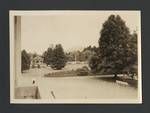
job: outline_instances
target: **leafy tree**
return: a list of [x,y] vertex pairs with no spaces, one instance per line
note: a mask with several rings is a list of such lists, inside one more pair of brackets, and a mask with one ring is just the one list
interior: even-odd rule
[[99,58],[97,55],[98,54],[95,54],[90,58],[89,63],[89,67],[90,67],[92,72],[94,73],[98,72]]
[[75,54],[72,52],[68,52],[67,54],[66,52],[67,61],[75,61]]
[[66,57],[66,56],[62,47],[61,44],[57,44],[54,49],[52,55],[51,63],[51,67],[54,69],[60,70],[61,69],[66,65],[66,60],[67,62]]
[[43,58],[43,63],[46,63],[47,65],[47,51],[45,51],[42,56]]
[[99,46],[98,55],[97,55],[99,60],[95,61],[95,62],[97,65],[97,71],[107,74],[114,74],[116,78],[117,76],[117,74],[123,73],[123,69],[127,67],[129,63],[128,60],[131,56],[129,45],[131,35],[130,34],[129,29],[119,15],[115,16],[116,15],[110,15],[108,19],[104,22],[100,35],[99,42],[98,40]]
[[129,44],[130,52],[131,50],[131,55],[129,56],[133,56],[131,58],[131,64],[135,64],[133,63],[137,64],[137,34],[135,31],[131,36]]
[[37,53],[34,53],[33,55],[33,59],[34,58],[38,56]]
[[21,69],[22,73],[24,70],[28,70],[30,67],[30,58],[28,54],[24,49],[21,53]]
[[48,65],[51,65],[52,60],[51,62],[52,58],[53,49],[49,47],[47,50],[47,52],[46,50],[43,54],[44,61],[42,61]]
[[115,75],[116,78],[117,74],[122,73],[122,71],[127,65],[128,52],[129,48],[128,45],[130,34],[129,30],[125,23],[118,14],[116,17],[115,15],[111,15],[108,19],[103,25],[103,27],[101,31],[101,35],[99,40],[99,44],[101,56],[101,58],[100,58],[103,62],[105,69],[109,69],[108,74],[110,70],[110,74],[111,73]]
[[125,67],[123,71],[126,73],[132,74],[132,78],[134,75],[137,75],[137,67],[138,67],[137,63],[138,65],[137,60],[138,60],[137,55],[137,34],[135,31],[130,37],[128,47],[129,47],[128,50],[128,55],[127,62],[128,66],[126,68]]
[[81,51],[83,59],[82,57],[82,61],[88,61],[89,63],[89,61],[93,55],[96,55],[94,54],[98,52],[98,48],[95,46],[91,46],[91,45],[83,49],[83,51]]
[[91,45],[89,46],[85,48],[84,48],[82,52],[84,52],[88,50],[93,52],[97,52],[97,47],[95,46],[92,47]]
[[92,51],[94,51],[96,54],[98,52],[98,48],[95,46],[93,46]]

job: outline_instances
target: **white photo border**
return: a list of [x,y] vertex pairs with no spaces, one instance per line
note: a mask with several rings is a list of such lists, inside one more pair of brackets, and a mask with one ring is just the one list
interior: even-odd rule
[[[9,35],[10,51],[10,103],[13,104],[31,104],[29,103],[38,104],[53,104],[51,103],[65,104],[63,103],[70,104],[141,104],[142,102],[142,69],[141,65],[142,63],[141,58],[142,60],[141,51],[141,11],[139,10],[87,10],[89,11],[85,10],[47,10],[43,11],[37,10],[28,11],[22,10],[10,10],[9,13]],[[49,99],[15,99],[14,96],[15,90],[14,92],[15,86],[15,75],[16,71],[15,66],[16,62],[15,61],[15,38],[14,21],[14,17],[17,16],[34,16],[38,15],[43,16],[59,14],[64,14],[65,11],[65,14],[70,13],[78,13],[80,12],[81,14],[87,12],[85,13],[90,13],[95,11],[100,11],[104,12],[104,11],[108,12],[112,12],[112,13],[116,12],[131,11],[135,12],[139,14],[139,25],[140,25],[138,29],[139,29],[138,32],[139,37],[138,40],[138,77],[138,99],[134,100],[121,99],[121,100],[112,99],[106,100],[107,99],[101,100],[103,99],[97,100],[99,99],[93,100],[79,100],[75,99],[65,100],[59,100],[49,101]],[[20,68],[21,70],[21,67]]]

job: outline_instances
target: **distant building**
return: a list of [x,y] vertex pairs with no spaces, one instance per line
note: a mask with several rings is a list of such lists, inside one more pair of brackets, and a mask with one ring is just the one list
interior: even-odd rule
[[31,58],[31,66],[32,68],[36,67],[40,67],[43,63],[43,58],[41,56],[37,56],[33,58]]

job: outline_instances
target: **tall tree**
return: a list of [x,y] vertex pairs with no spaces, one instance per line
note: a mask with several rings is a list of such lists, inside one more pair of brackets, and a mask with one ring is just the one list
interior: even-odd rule
[[115,16],[116,15],[110,15],[108,19],[108,20],[105,21],[102,27],[102,29],[100,33],[100,37],[98,42],[99,44],[98,53],[100,53],[96,56],[98,56],[96,64],[97,64],[96,70],[97,70],[100,72],[108,74],[114,74],[116,78],[117,74],[123,73],[123,69],[127,67],[128,66],[128,62],[127,62],[129,57],[131,57],[129,54],[129,46],[130,36],[129,28],[126,26],[125,21],[123,21],[119,15]]
[[57,69],[58,70],[63,68],[66,64],[67,59],[63,49],[61,45],[62,44],[57,44],[54,49],[52,55],[51,63],[51,67],[54,69]]
[[21,55],[21,69],[22,73],[24,70],[28,70],[30,67],[30,57],[26,51],[24,50],[22,50]]
[[[102,68],[103,66],[104,68],[109,70],[108,72],[108,74],[110,70],[110,74],[111,73],[115,75],[116,78],[117,74],[122,73],[122,71],[127,65],[127,61],[128,55],[127,53],[129,48],[128,46],[130,35],[130,34],[129,30],[125,23],[118,14],[116,17],[115,15],[111,15],[108,19],[103,25],[103,27],[101,31],[101,35],[99,40],[100,54],[100,59],[102,60],[103,64]],[[105,72],[107,72],[106,70]]]
[[46,63],[47,65],[47,51],[43,51],[45,52],[42,54],[43,59],[43,63]]
[[44,63],[48,64],[46,65],[51,65],[52,60],[51,62],[52,59],[53,49],[50,47],[47,49],[48,50],[43,53]]

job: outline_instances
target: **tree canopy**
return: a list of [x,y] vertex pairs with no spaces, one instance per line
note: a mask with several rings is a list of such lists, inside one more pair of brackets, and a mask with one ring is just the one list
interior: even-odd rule
[[43,53],[43,58],[45,59],[42,61],[48,65],[51,65],[52,60],[51,62],[52,58],[53,49],[50,47],[47,49],[48,50]]
[[[135,64],[133,63],[137,62],[137,54],[136,41],[137,35],[135,34],[131,35],[129,29],[126,25],[124,20],[118,15],[111,15],[107,18],[109,19],[105,21],[102,27],[102,29],[100,33],[100,37],[98,42],[99,44],[98,52],[97,53],[97,57],[91,59],[95,61],[94,62],[90,61],[94,64],[93,65],[96,65],[96,70],[102,73],[118,75],[117,74],[123,73],[123,70],[130,65]],[[94,59],[96,58],[97,60],[96,62]],[[92,66],[92,65],[90,66],[91,68]],[[129,69],[128,70],[129,72]]]
[[54,49],[52,53],[51,66],[53,69],[57,69],[57,70],[61,69],[66,65],[67,59],[63,49],[61,45],[62,44],[57,44]]
[[28,53],[24,50],[22,50],[21,55],[21,71],[28,70],[30,67],[30,57]]

